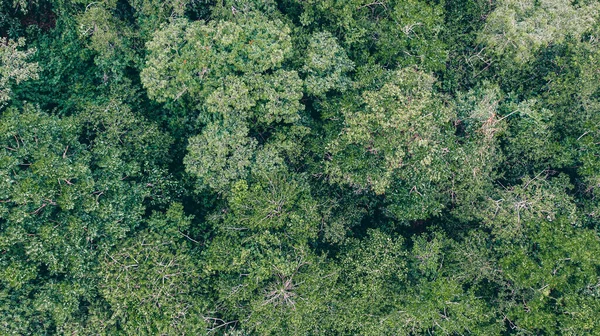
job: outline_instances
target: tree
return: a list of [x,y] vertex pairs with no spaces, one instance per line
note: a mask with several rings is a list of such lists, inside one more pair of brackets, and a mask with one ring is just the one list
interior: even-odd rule
[[290,16],[294,15],[301,25],[313,31],[320,31],[324,29],[331,32],[340,39],[341,45],[348,52],[350,59],[360,65],[373,61],[391,67],[406,67],[414,65],[418,65],[428,71],[443,69],[446,58],[446,48],[439,36],[443,22],[444,9],[442,5],[419,0],[403,1],[375,1],[355,0],[342,2],[336,1],[311,1],[289,1],[302,9],[297,12],[292,12]]
[[[236,22],[194,22],[178,21],[157,33],[153,41],[147,44],[152,52],[142,73],[142,81],[149,90],[149,94],[159,101],[176,100],[189,96],[193,102],[202,106],[198,120],[206,125],[199,135],[190,139],[189,153],[185,160],[188,171],[199,178],[200,186],[206,185],[221,193],[226,192],[237,179],[243,179],[258,149],[256,135],[274,133],[270,128],[277,124],[296,124],[300,118],[298,113],[303,107],[300,103],[302,82],[295,71],[288,71],[280,68],[291,47],[289,29],[279,21],[270,21],[258,14],[250,13],[240,17]],[[250,137],[250,132],[254,133],[256,137]]]
[[195,243],[187,240],[184,233],[189,228],[191,218],[185,218],[181,204],[173,204],[165,214],[156,214],[148,220],[149,229],[138,233],[134,236],[122,242],[113,249],[104,253],[99,266],[101,277],[99,288],[102,295],[110,304],[112,316],[101,324],[93,326],[108,332],[121,331],[127,333],[149,334],[153,333],[168,334],[186,334],[203,332],[210,321],[202,312],[206,308],[202,298],[201,270],[193,260],[193,252],[189,245]]
[[[319,220],[318,206],[312,198],[307,183],[300,177],[281,170],[270,173],[263,171],[253,176],[251,185],[240,179],[234,186],[227,203],[212,216],[211,220],[217,228],[217,233],[206,252],[206,270],[214,279],[218,305],[225,321],[247,321],[246,328],[265,334],[276,333],[283,324],[293,323],[288,318],[295,320],[299,313],[295,309],[312,311],[316,308],[308,301],[314,299],[314,287],[318,282],[314,274],[322,274],[320,264],[325,262],[312,252],[309,244],[316,239]],[[299,331],[310,326],[298,325]]]
[[258,74],[280,66],[291,48],[289,29],[280,22],[271,22],[259,14],[248,14],[233,22],[189,22],[183,19],[174,22],[156,33],[152,41],[148,43],[150,56],[141,74],[142,82],[148,90],[149,96],[161,102],[169,99],[176,100],[185,95],[196,99],[203,99],[215,89],[220,79],[230,74]]
[[321,32],[312,34],[310,39],[303,71],[306,75],[305,81],[306,91],[309,94],[320,96],[330,90],[335,89],[343,91],[351,84],[350,78],[345,74],[354,69],[354,64],[348,58],[344,49],[340,47],[335,38],[329,32]]
[[25,46],[25,39],[21,38],[16,41],[4,38],[0,38],[0,107],[3,107],[11,97],[11,86],[30,79],[37,79],[38,75],[39,67],[37,63],[27,62],[36,51],[35,49],[30,49],[23,51],[17,49]]
[[575,2],[563,0],[520,1],[508,0],[498,1],[496,8],[487,18],[487,23],[480,36],[480,41],[486,44],[494,55],[500,56],[504,55],[520,63],[524,63],[530,60],[536,51],[554,44],[559,44],[569,37],[578,40],[591,28],[600,7],[596,1],[587,1]]
[[358,190],[371,190],[377,194],[385,194],[393,201],[388,210],[397,218],[410,220],[421,219],[438,212],[444,207],[446,186],[450,173],[440,167],[447,165],[448,154],[452,149],[453,131],[451,122],[454,117],[452,109],[445,105],[441,98],[432,91],[433,77],[413,68],[407,68],[389,73],[389,78],[379,90],[364,92],[359,102],[342,110],[344,125],[338,138],[331,141],[327,147],[329,159],[325,163],[327,173],[334,182],[348,184]]
[[[135,120],[118,106],[107,106],[88,120],[92,125],[83,125],[74,117],[59,118],[42,112],[27,104],[21,112],[13,107],[4,112],[0,121],[2,148],[0,172],[2,179],[0,211],[1,262],[4,268],[3,295],[16,298],[1,309],[10,311],[17,302],[26,302],[27,310],[16,309],[19,319],[30,320],[31,324],[15,325],[15,332],[31,333],[51,331],[79,323],[78,318],[82,314],[79,302],[93,302],[97,279],[94,270],[99,253],[108,250],[140,224],[145,211],[144,201],[154,195],[153,179],[163,179],[159,172],[153,172],[160,164],[160,160],[148,151],[152,146],[152,141],[165,144],[157,130],[150,127],[138,133],[121,123],[126,120]],[[136,144],[146,147],[145,162],[136,162],[134,152],[140,152]],[[79,138],[88,131],[87,144],[80,143]],[[10,320],[11,314],[3,315]]]

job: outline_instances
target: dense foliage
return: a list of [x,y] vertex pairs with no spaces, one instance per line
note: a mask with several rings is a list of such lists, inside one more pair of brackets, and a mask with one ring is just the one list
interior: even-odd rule
[[599,335],[600,327],[600,140],[600,2],[594,0],[71,0],[5,0],[0,3],[0,334],[5,335],[510,335]]

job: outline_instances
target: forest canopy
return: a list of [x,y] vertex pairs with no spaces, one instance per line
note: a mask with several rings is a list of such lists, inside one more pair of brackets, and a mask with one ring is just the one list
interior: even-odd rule
[[600,185],[600,2],[593,0],[5,0],[0,3],[0,335],[600,335],[600,200],[596,199]]

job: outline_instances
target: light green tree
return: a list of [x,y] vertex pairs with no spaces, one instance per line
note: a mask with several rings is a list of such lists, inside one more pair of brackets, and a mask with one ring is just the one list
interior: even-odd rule
[[354,63],[348,58],[344,49],[339,45],[334,37],[329,32],[321,32],[315,33],[310,37],[308,49],[306,52],[305,63],[302,70],[306,75],[305,81],[306,93],[320,96],[332,89],[343,91],[352,83],[346,73],[354,69]]
[[530,60],[539,49],[555,44],[559,44],[569,37],[578,40],[593,26],[600,9],[600,5],[595,1],[541,0],[537,1],[531,0],[522,1],[512,0],[499,0],[493,12],[487,18],[485,27],[478,38],[497,56],[505,55],[520,63],[524,63]]
[[36,48],[28,49],[23,51],[19,49],[25,46],[25,39],[21,38],[16,41],[2,37],[0,40],[0,107],[3,107],[11,97],[11,86],[30,79],[38,79],[39,66],[37,63],[28,61],[36,52]]

